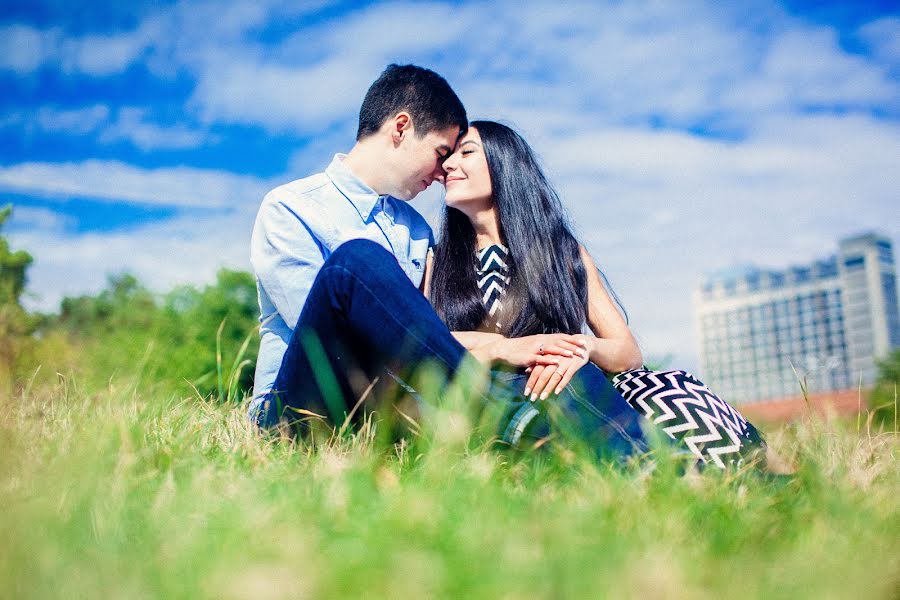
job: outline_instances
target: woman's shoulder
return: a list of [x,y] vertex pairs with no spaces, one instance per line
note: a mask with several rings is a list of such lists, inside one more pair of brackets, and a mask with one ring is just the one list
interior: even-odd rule
[[583,263],[586,269],[592,269],[596,268],[592,257],[584,245],[579,243],[578,246],[580,256]]

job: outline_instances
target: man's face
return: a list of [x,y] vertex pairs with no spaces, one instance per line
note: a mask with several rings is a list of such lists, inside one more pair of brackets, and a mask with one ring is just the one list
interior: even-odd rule
[[421,137],[417,136],[413,128],[405,132],[405,137],[397,148],[400,153],[397,157],[396,171],[397,175],[390,195],[403,200],[411,200],[435,181],[443,181],[444,172],[442,166],[444,159],[452,153],[460,131],[459,127],[454,125],[443,130],[434,130]]

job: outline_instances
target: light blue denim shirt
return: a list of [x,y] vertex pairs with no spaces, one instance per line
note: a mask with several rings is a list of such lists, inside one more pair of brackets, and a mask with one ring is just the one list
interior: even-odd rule
[[380,196],[352,173],[343,163],[344,155],[338,154],[324,172],[280,186],[267,194],[263,200],[256,219],[250,245],[251,263],[256,277],[260,310],[260,347],[255,374],[254,399],[249,409],[252,417],[262,397],[272,388],[291,336],[316,275],[329,255],[344,242],[353,239],[367,239],[378,243],[391,252],[414,285],[420,286],[427,253],[433,242],[432,231],[424,218],[405,202],[389,196]]

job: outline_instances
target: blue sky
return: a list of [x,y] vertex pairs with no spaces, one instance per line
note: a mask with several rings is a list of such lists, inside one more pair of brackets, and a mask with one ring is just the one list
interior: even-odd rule
[[[34,254],[28,301],[32,307],[53,310],[63,295],[97,292],[109,274],[129,270],[159,292],[181,283],[208,283],[219,266],[248,269],[247,246],[256,207],[268,188],[322,169],[334,153],[352,146],[357,108],[368,85],[388,62],[415,62],[442,72],[464,101],[471,116],[504,120],[522,131],[541,155],[583,239],[626,303],[636,332],[649,356],[673,355],[675,365],[697,367],[691,294],[701,274],[744,263],[778,267],[831,254],[840,237],[875,228],[900,243],[900,12],[888,2],[396,2],[392,3],[262,1],[246,2],[0,2],[0,202],[17,206],[8,230],[14,245]],[[429,218],[437,217],[442,193],[433,187],[413,203]]]

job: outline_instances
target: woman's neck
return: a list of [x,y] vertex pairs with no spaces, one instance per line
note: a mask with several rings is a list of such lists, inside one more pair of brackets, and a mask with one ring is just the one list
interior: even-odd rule
[[496,244],[503,244],[500,234],[499,217],[495,207],[492,206],[490,209],[479,212],[469,217],[476,236],[476,248],[481,249]]

